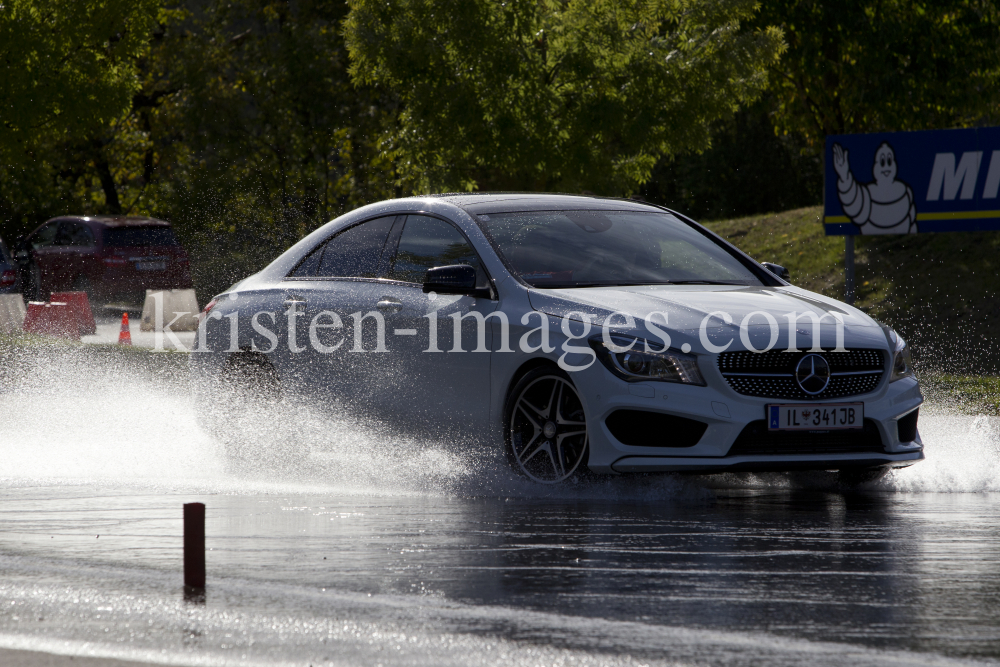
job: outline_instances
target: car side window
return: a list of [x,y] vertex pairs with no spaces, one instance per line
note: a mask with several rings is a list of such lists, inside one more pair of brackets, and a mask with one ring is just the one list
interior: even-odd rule
[[73,245],[84,247],[91,247],[96,246],[96,239],[91,229],[86,225],[77,222],[75,233],[72,235]]
[[66,246],[70,245],[69,236],[70,223],[64,222],[59,224],[53,245],[58,246]]
[[95,239],[90,229],[84,224],[77,222],[63,222],[60,227],[56,244],[61,245],[79,247],[87,247],[95,245]]
[[54,245],[58,228],[58,223],[49,223],[38,232],[31,241],[32,247],[35,249]]
[[372,220],[353,226],[339,233],[308,255],[290,275],[294,277],[355,277],[376,278],[382,251],[396,216],[391,216]]
[[295,268],[289,275],[289,277],[297,277],[301,278],[312,277],[316,274],[316,270],[325,247],[325,242],[309,253]]
[[406,219],[392,266],[387,277],[393,280],[422,284],[427,270],[433,267],[462,264],[472,266],[477,269],[477,288],[486,288],[489,284],[477,253],[457,228],[441,219],[417,215],[410,215]]

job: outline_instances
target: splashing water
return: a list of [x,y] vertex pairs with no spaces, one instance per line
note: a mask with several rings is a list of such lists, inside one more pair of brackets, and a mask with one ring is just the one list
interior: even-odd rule
[[[768,487],[788,485],[787,477],[779,475],[733,476],[692,478],[675,476],[615,478],[557,488],[537,486],[512,474],[501,453],[394,434],[377,425],[303,407],[295,407],[293,432],[280,432],[259,421],[252,424],[249,437],[273,440],[292,437],[313,452],[304,464],[277,471],[268,470],[246,476],[231,475],[219,443],[199,425],[183,371],[162,375],[115,360],[53,354],[34,355],[0,396],[0,478],[12,484],[43,480],[60,484],[92,480],[156,487],[196,487],[225,492],[259,492],[318,489],[367,494],[550,495],[567,497],[656,498],[705,494],[707,487]],[[920,426],[928,460],[891,474],[871,487],[887,491],[960,493],[1000,491],[1000,418],[957,414],[931,407],[922,411]]]
[[981,415],[977,416],[950,414],[930,410],[920,416],[920,432],[925,445],[925,461],[906,469],[895,472],[885,483],[887,487],[897,491],[959,493],[1000,491],[1000,418]]

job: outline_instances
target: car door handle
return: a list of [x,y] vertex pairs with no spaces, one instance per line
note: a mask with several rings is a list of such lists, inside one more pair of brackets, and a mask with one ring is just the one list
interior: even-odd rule
[[306,305],[306,301],[299,297],[295,296],[291,296],[283,302],[283,306],[287,309],[294,309],[297,311]]
[[377,307],[381,310],[388,310],[393,312],[397,312],[402,309],[403,305],[400,301],[385,298],[377,302]]

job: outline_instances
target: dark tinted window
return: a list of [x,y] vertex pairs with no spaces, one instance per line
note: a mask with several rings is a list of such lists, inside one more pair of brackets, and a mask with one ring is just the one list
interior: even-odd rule
[[382,250],[395,216],[372,220],[350,228],[340,233],[327,243],[319,263],[316,275],[323,277],[376,277]]
[[31,243],[34,249],[53,245],[55,241],[57,230],[58,232],[58,223],[53,223],[48,224],[44,227],[32,238]]
[[393,216],[368,221],[342,231],[308,255],[290,275],[294,277],[376,277],[381,253],[395,217]]
[[159,246],[168,246],[179,245],[177,238],[171,228],[160,226],[136,227],[127,227],[107,228],[104,233],[104,245],[112,247]]
[[477,287],[487,287],[486,277],[477,254],[462,234],[452,225],[442,220],[425,216],[408,216],[400,239],[396,256],[388,277],[391,279],[422,284],[427,270],[432,267],[463,264],[475,267],[479,276]]
[[90,229],[84,224],[77,222],[64,222],[60,224],[59,231],[56,237],[56,245],[84,247],[95,245],[94,237]]
[[322,244],[314,250],[288,275],[292,277],[310,277],[314,276],[326,244]]

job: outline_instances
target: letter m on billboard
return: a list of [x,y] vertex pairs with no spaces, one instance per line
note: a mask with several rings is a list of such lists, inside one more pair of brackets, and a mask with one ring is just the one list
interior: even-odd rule
[[1000,230],[1000,128],[969,129],[828,136],[825,149],[824,218],[826,235],[847,235],[902,234],[922,232]]

